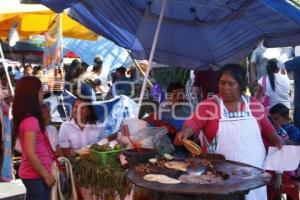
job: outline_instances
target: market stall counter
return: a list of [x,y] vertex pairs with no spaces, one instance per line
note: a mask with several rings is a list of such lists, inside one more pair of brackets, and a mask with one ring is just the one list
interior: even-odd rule
[[[157,161],[152,160],[152,163],[142,163],[128,170],[128,177],[133,184],[138,188],[140,194],[143,193],[143,198],[141,195],[137,198],[138,195],[134,195],[135,199],[151,199],[155,200],[162,199],[170,199],[174,200],[179,199],[223,200],[244,200],[246,195],[250,190],[258,188],[268,183],[271,179],[271,175],[263,170],[246,164],[230,161],[223,159],[215,159],[207,160],[207,158],[188,158],[184,160],[171,160],[161,159]],[[207,168],[211,168],[204,175],[193,175],[187,173],[187,167],[192,163],[198,163],[209,162]]]

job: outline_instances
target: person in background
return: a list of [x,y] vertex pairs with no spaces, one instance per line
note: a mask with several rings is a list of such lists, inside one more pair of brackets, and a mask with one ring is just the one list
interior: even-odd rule
[[257,80],[266,75],[267,75],[266,66],[267,61],[274,58],[280,61],[284,61],[294,56],[294,52],[292,47],[274,48],[267,48],[263,46],[263,42],[261,42],[258,46],[253,52],[251,58],[250,65],[251,63],[250,70],[250,84],[253,86],[257,84]]
[[86,72],[89,66],[90,65],[85,62],[82,62],[81,64],[84,69],[85,73]]
[[43,75],[43,70],[41,66],[35,66],[33,69],[32,75],[41,79]]
[[219,71],[216,71],[212,69],[214,68],[210,66],[209,69],[203,70],[198,70],[193,73],[195,73],[195,77],[193,85],[193,91],[199,96],[201,100],[212,97],[213,95],[217,94],[218,88],[217,79]]
[[272,59],[267,61],[267,66],[266,64],[267,71],[267,75],[260,78],[258,87],[255,96],[256,99],[260,99],[263,94],[265,90],[265,94],[269,96],[270,103],[269,108],[278,103],[283,103],[286,107],[291,108],[290,101],[290,91],[291,93],[290,81],[287,75],[280,74],[280,70],[277,65],[277,61],[276,59]]
[[[300,140],[300,133],[299,129],[292,124],[290,123],[289,114],[289,109],[284,105],[280,103],[279,103],[275,105],[269,110],[270,117],[273,124],[276,129],[278,134],[286,144],[292,145],[299,144]],[[276,184],[272,185],[268,185],[268,190],[276,190],[286,183],[291,181],[291,179],[299,179],[299,172],[300,168],[298,167],[295,171],[291,171],[280,173],[279,172],[273,173],[273,179]]]
[[13,139],[19,138],[22,152],[21,163],[19,170],[19,175],[26,188],[26,199],[45,200],[50,200],[50,195],[51,187],[55,184],[55,180],[51,173],[51,166],[54,161],[54,155],[49,144],[44,121],[42,115],[41,106],[43,102],[43,90],[41,81],[37,78],[32,76],[27,76],[19,80],[16,86],[12,112],[13,114]]
[[32,76],[33,70],[32,66],[30,65],[25,65],[23,73],[23,76]]
[[93,90],[90,86],[82,81],[82,76],[84,72],[84,68],[82,67],[80,62],[78,59],[74,59],[69,67],[65,77],[65,88],[76,96],[80,98],[84,98],[91,99],[94,101],[96,100],[95,92]]
[[82,66],[81,65],[80,61],[78,59],[74,59],[68,68],[68,70],[66,70],[66,73],[65,80],[72,83],[76,82],[79,77],[84,73],[84,70]]
[[161,120],[167,122],[173,127],[175,128],[176,132],[180,130],[182,127],[185,120],[191,115],[192,109],[185,102],[185,98],[184,87],[181,83],[177,82],[171,82],[168,86],[167,88],[166,101],[161,103],[160,107],[159,105],[158,118]]
[[114,79],[112,88],[112,92],[113,96],[124,95],[128,96],[132,96],[133,94],[133,84],[130,79],[126,77],[126,68],[122,66],[122,67],[117,68],[115,73],[114,75]]
[[289,109],[283,104],[279,103],[270,108],[269,114],[273,121],[275,126],[283,128],[286,132],[288,136],[288,139],[296,144],[298,144],[300,141],[300,133],[299,129],[292,124],[290,122],[289,113]]
[[8,66],[7,69],[8,73],[10,76],[14,76],[13,70],[12,66]]
[[[218,94],[211,99],[207,99],[199,103],[195,112],[184,124],[183,128],[177,134],[175,140],[175,144],[182,145],[184,140],[195,134],[199,134],[202,129],[204,139],[200,137],[200,141],[206,140],[208,144],[202,143],[202,146],[208,146],[208,151],[223,154],[229,160],[245,163],[254,166],[262,168],[266,155],[266,151],[263,139],[267,140],[272,145],[281,148],[281,143],[274,128],[268,119],[261,104],[256,99],[244,95],[247,85],[246,71],[239,64],[226,64],[221,70],[218,79]],[[267,200],[266,186],[250,191],[246,198],[248,200]]]
[[299,129],[300,129],[300,56],[298,56],[284,62],[279,62],[278,66],[279,68],[287,70],[289,72],[293,72],[294,80],[294,104],[293,121],[295,126]]
[[21,73],[19,67],[15,67],[15,73],[14,71],[15,75],[14,78],[16,81],[22,78],[23,77],[23,73]]
[[151,126],[160,127],[166,127],[168,130],[169,135],[172,140],[175,138],[175,134],[182,128],[183,124],[187,118],[191,115],[192,109],[185,101],[185,99],[184,86],[179,82],[172,82],[168,85],[165,97],[165,101],[162,102],[159,106],[158,112],[151,115],[144,120],[148,121]]
[[100,76],[102,69],[102,64],[103,62],[100,57],[95,57],[94,62],[94,63],[92,71],[86,72],[83,74],[82,78],[83,82],[91,86],[96,93],[101,92],[101,93],[105,92],[101,86]]
[[41,107],[42,112],[42,116],[44,120],[45,126],[47,131],[47,135],[50,143],[53,150],[56,154],[57,155],[62,155],[60,148],[58,144],[58,132],[56,128],[50,124],[51,122],[50,108],[49,107],[47,104],[43,104]]
[[98,122],[98,118],[93,107],[90,100],[86,99],[81,99],[79,98],[75,100],[72,109],[72,116],[70,120],[63,123],[62,124],[59,131],[59,145],[61,148],[64,156],[69,157],[75,154],[77,150],[81,150],[79,149],[84,148],[88,145],[91,145],[96,143],[105,137],[104,132],[102,125]]

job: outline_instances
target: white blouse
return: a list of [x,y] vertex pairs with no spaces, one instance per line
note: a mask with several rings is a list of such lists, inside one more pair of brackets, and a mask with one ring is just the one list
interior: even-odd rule
[[[276,73],[274,74],[275,78],[275,91],[273,91],[273,90],[270,83],[269,77],[267,75],[266,82],[266,93],[270,98],[270,106],[272,106],[278,103],[282,103],[283,104],[289,108],[291,108],[290,99],[290,94],[291,88],[290,81],[287,75],[284,75],[280,73]],[[262,87],[263,84],[263,76],[258,82]]]
[[72,148],[73,150],[77,150],[88,145],[91,145],[96,143],[105,137],[103,126],[99,123],[93,124],[87,124],[83,130],[80,129],[73,118],[70,121],[64,122],[61,126],[59,133],[59,146],[62,148]]

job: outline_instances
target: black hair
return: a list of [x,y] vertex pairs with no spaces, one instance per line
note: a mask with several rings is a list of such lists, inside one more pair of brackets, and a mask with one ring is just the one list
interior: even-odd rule
[[15,89],[15,95],[14,97],[12,110],[13,116],[13,138],[15,139],[18,135],[19,131],[19,127],[23,119],[27,117],[32,116],[36,117],[39,122],[40,127],[43,132],[45,130],[45,126],[42,118],[40,102],[39,101],[39,92],[42,87],[42,83],[41,82],[38,78],[31,76],[26,76],[21,79],[18,82]]
[[269,112],[271,115],[276,114],[277,114],[282,117],[286,119],[289,119],[289,111],[288,107],[287,107],[283,104],[281,103],[279,103],[275,105],[270,108]]
[[72,109],[73,109],[76,102],[76,101],[80,101],[84,102],[87,106],[89,110],[89,114],[87,118],[87,122],[90,124],[96,124],[97,121],[99,121],[98,115],[97,115],[94,107],[92,103],[92,100],[88,98],[78,98],[73,102]]
[[93,71],[98,71],[102,68],[102,64],[103,62],[100,57],[95,57],[94,60]]
[[37,75],[40,70],[41,72],[42,68],[41,66],[35,66],[33,69],[33,70],[32,74],[35,75]]
[[225,64],[220,71],[217,81],[218,83],[218,85],[223,74],[229,73],[238,83],[241,95],[242,94],[246,92],[247,84],[246,71],[241,65],[237,64]]
[[8,66],[7,68],[8,72],[12,72],[12,66]]
[[84,73],[84,69],[81,65],[81,63],[78,59],[74,59],[71,64],[67,71],[65,78],[66,81],[71,81],[76,78],[77,78],[82,74]]
[[277,60],[275,59],[271,59],[267,61],[267,65],[266,66],[267,70],[267,74],[269,78],[271,86],[273,91],[275,91],[275,78],[274,73],[276,73],[280,70],[279,69],[277,66]]
[[179,82],[172,82],[168,84],[167,88],[167,92],[170,93],[174,90],[179,89],[183,89],[184,88],[183,84],[182,84]]
[[90,65],[85,62],[82,62],[81,65],[84,69],[86,71],[89,66]]
[[117,67],[116,72],[120,72],[121,74],[125,75],[126,69],[126,68],[122,66],[118,68]]

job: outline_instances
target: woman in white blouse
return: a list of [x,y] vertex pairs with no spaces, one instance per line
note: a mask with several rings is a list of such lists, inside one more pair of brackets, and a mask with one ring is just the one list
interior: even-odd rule
[[259,100],[263,94],[263,90],[265,90],[265,94],[269,96],[269,107],[271,107],[276,104],[281,103],[288,107],[289,108],[291,107],[290,102],[290,92],[291,90],[290,81],[287,75],[282,74],[279,69],[277,65],[277,61],[276,59],[272,59],[267,61],[267,75],[264,77],[260,78],[258,87],[255,97]]
[[93,106],[89,100],[77,98],[75,101],[72,108],[72,116],[70,120],[63,123],[61,126],[59,133],[59,145],[61,148],[64,156],[68,157],[74,154],[74,151],[82,148],[96,143],[105,137],[102,125],[98,122],[98,118],[93,107]]

